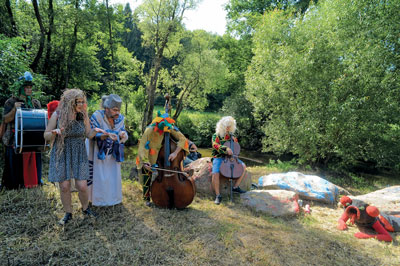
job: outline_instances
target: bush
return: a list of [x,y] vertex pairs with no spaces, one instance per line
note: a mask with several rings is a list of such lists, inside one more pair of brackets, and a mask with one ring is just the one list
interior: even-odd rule
[[264,135],[261,129],[263,124],[262,120],[257,121],[253,115],[254,108],[250,101],[246,99],[245,95],[239,94],[235,94],[225,100],[222,108],[222,112],[226,115],[232,116],[236,119],[237,125],[237,136],[240,142],[240,145],[245,148],[251,150],[260,150],[262,146],[261,138],[262,139]]
[[177,124],[178,128],[182,131],[184,135],[192,141],[199,147],[211,147],[211,137],[215,132],[215,128],[216,124],[222,116],[210,113],[202,112],[203,113],[197,112],[196,113],[187,111],[184,113],[182,113],[178,119]]

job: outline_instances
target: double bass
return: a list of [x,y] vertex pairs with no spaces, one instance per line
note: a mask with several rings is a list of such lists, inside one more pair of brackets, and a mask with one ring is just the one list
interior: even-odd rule
[[[152,201],[159,207],[173,209],[171,208],[183,209],[189,205],[193,201],[196,191],[194,182],[192,178],[183,172],[183,161],[186,153],[183,150],[179,152],[173,161],[169,161],[169,155],[176,150],[178,146],[175,141],[171,139],[169,132],[164,132],[164,136],[163,145],[160,150],[157,160],[158,170],[158,175],[152,183],[150,188]],[[166,100],[165,109],[166,113],[169,113],[170,105],[170,100],[168,94],[165,96]]]
[[221,164],[220,169],[220,175],[230,180],[230,198],[232,202],[233,194],[233,190],[232,192],[233,186],[233,179],[237,179],[241,177],[244,171],[244,167],[243,166],[239,161],[238,159],[240,151],[240,147],[239,143],[234,141],[232,136],[234,135],[230,134],[230,140],[225,142],[223,145],[231,149],[232,151],[232,155],[226,155]]

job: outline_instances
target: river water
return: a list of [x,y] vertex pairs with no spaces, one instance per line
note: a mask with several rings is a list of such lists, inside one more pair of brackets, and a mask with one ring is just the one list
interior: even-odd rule
[[[276,159],[276,156],[269,154],[253,151],[241,149],[240,152],[239,156],[242,161],[248,166],[263,166],[267,164],[268,164],[269,160],[272,159]],[[135,158],[137,154],[138,146],[128,146],[130,147],[125,147],[125,162],[135,162]],[[201,148],[197,149],[202,155],[202,157],[211,157],[211,149]]]

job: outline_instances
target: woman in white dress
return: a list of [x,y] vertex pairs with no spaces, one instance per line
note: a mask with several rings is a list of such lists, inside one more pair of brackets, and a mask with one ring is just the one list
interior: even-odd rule
[[120,110],[122,101],[118,95],[112,94],[102,98],[102,110],[98,110],[94,112],[90,119],[92,128],[99,128],[105,131],[101,133],[97,133],[95,137],[89,141],[88,149],[90,176],[88,183],[90,194],[90,200],[94,206],[111,206],[122,202],[121,164],[124,159],[123,154],[124,144],[128,138],[124,123],[124,116],[120,114]]

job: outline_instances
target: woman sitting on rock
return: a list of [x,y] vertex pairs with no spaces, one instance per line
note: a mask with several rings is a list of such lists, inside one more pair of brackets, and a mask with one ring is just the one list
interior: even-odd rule
[[[212,177],[212,186],[216,194],[215,204],[221,204],[222,197],[220,194],[220,167],[222,163],[225,156],[234,154],[231,149],[223,145],[225,142],[230,141],[232,135],[233,141],[237,142],[237,138],[233,136],[236,130],[236,122],[234,118],[230,116],[225,116],[220,119],[216,126],[216,133],[212,137],[212,154],[213,158]],[[245,193],[246,191],[242,190],[239,186],[245,176],[246,172],[245,170],[246,166],[242,161],[238,159],[239,163],[243,165],[244,170],[242,175],[236,180],[233,188],[233,192],[240,193]]]

